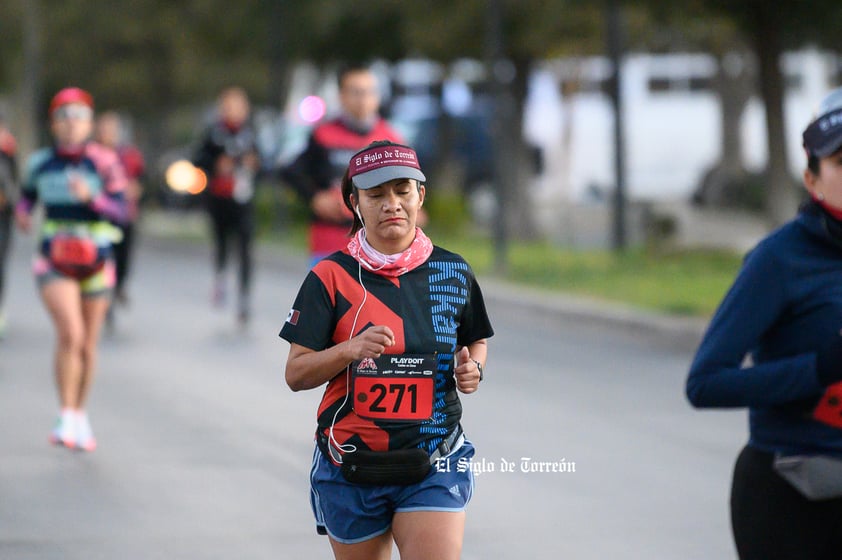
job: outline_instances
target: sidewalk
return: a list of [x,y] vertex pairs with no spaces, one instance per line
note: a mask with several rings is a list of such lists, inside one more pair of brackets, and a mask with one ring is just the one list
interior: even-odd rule
[[[603,301],[576,294],[554,292],[516,284],[506,280],[487,275],[478,278],[486,299],[506,304],[523,313],[534,313],[557,316],[570,320],[577,320],[649,332],[657,335],[672,337],[689,346],[697,344],[709,320],[703,318],[671,316],[637,308],[620,303]],[[205,215],[200,212],[149,211],[143,216],[142,237],[162,241],[192,243],[207,239],[207,228]],[[291,271],[306,271],[308,259],[307,255],[288,246],[264,244],[257,246],[256,257],[259,261]]]

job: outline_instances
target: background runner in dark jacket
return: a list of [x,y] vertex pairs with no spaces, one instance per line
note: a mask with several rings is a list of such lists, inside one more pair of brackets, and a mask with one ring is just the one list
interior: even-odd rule
[[282,176],[309,206],[311,211],[311,221],[309,229],[309,247],[312,263],[346,246],[353,215],[344,205],[340,189],[340,182],[352,155],[375,140],[389,140],[400,143],[403,138],[379,115],[380,95],[376,75],[366,66],[347,66],[340,70],[338,77],[339,97],[341,108],[340,115],[317,126],[311,134],[306,148],[291,165],[282,170]]
[[255,232],[254,197],[255,182],[260,166],[260,161],[256,133],[250,119],[250,104],[247,94],[242,88],[232,87],[222,91],[218,100],[218,119],[207,129],[193,158],[193,163],[204,171],[208,177],[207,204],[211,224],[214,247],[214,278],[212,298],[214,305],[222,306],[225,302],[227,292],[225,275],[228,257],[228,245],[230,237],[235,237],[239,258],[237,317],[241,324],[246,324],[250,317],[250,293],[253,268],[252,247]]

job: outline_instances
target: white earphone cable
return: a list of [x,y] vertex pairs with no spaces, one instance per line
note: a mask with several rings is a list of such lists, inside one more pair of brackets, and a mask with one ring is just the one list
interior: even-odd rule
[[[345,396],[341,404],[335,411],[329,430],[329,438],[328,445],[332,445],[336,448],[344,453],[350,453],[357,450],[356,446],[352,444],[340,444],[336,439],[334,435],[334,427],[338,417],[339,412],[344,408],[348,401],[350,394],[350,387],[351,383],[350,376],[351,363],[345,367],[346,385]],[[363,290],[363,298],[357,310],[353,321],[348,340],[350,341],[354,336],[358,319],[362,309],[367,301],[367,290],[362,279],[362,259],[358,259],[358,281]],[[367,266],[370,270],[375,271],[382,269],[386,262],[381,267],[374,269]],[[365,226],[362,229],[362,238],[365,239]],[[338,463],[342,463],[340,455]]]

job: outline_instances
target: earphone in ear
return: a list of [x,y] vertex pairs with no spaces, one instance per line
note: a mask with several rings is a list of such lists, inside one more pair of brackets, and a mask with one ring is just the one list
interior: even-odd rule
[[364,221],[360,212],[359,206],[358,203],[355,207],[355,210],[360,222],[364,227]]

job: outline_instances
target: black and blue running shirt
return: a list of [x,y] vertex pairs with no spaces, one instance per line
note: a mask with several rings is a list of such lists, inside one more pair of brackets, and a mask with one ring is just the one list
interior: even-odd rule
[[458,255],[435,246],[432,254],[424,264],[396,278],[382,276],[362,268],[361,275],[363,284],[368,293],[362,309],[364,290],[359,281],[359,263],[346,251],[338,252],[319,262],[305,279],[280,334],[283,339],[316,351],[320,351],[347,340],[371,326],[387,325],[395,335],[395,345],[386,349],[387,354],[436,354],[433,413],[429,420],[393,423],[360,418],[353,410],[348,384],[349,374],[344,368],[328,383],[318,411],[318,430],[326,435],[335,418],[333,437],[340,444],[353,444],[359,449],[382,451],[420,447],[430,452],[460,423],[462,408],[455,387],[453,371],[455,349],[492,336],[493,332],[480,288],[468,264]]

